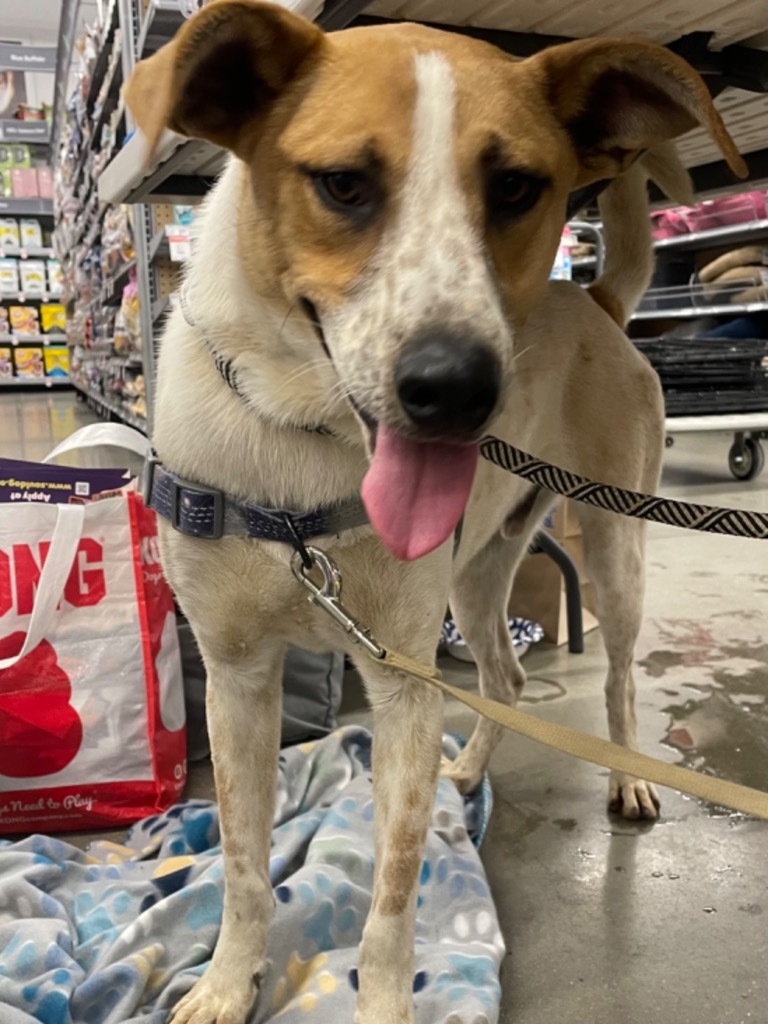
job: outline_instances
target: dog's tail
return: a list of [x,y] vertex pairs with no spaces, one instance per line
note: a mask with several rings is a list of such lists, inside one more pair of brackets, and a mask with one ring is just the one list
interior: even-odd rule
[[680,205],[691,205],[694,201],[691,179],[682,164],[673,143],[664,142],[650,150],[607,188],[599,199],[606,253],[605,267],[600,277],[589,289],[591,296],[623,329],[650,284],[653,273],[654,261],[647,188],[647,182],[650,178],[669,198]]

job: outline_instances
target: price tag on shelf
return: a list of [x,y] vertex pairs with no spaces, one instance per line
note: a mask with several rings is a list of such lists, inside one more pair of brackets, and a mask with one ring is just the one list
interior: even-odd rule
[[185,262],[191,257],[191,244],[190,231],[188,226],[176,224],[172,224],[165,227],[166,236],[169,244],[170,254],[170,258],[172,262]]

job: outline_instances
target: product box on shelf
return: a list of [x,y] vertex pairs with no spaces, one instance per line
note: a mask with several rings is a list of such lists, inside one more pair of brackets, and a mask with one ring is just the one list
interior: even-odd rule
[[17,347],[14,354],[15,360],[16,374],[19,378],[37,380],[45,379],[45,365],[42,347],[34,347]]
[[39,335],[40,331],[39,316],[37,309],[33,307],[17,306],[11,306],[9,312],[11,329],[14,334],[19,336],[30,335]]
[[0,305],[0,336],[8,336],[10,333],[10,326],[9,322],[8,311],[5,306]]
[[46,293],[46,271],[45,262],[41,260],[29,260],[20,260],[20,277],[21,293],[29,298],[44,298]]
[[0,346],[0,381],[8,380],[13,378],[13,351],[10,347]]
[[41,226],[38,220],[30,218],[24,218],[20,220],[20,242],[21,248],[28,249],[39,249],[43,247],[43,235]]
[[15,143],[10,146],[11,154],[11,167],[19,169],[31,169],[32,165],[32,157],[30,147],[24,144]]
[[56,259],[48,259],[47,264],[48,292],[53,297],[60,297],[63,293],[63,273],[60,261]]
[[69,350],[63,346],[61,347],[46,347],[44,350],[44,358],[45,372],[48,377],[58,378],[69,377],[70,369]]
[[46,265],[44,260],[27,259],[20,261],[19,268],[20,276],[21,294],[33,299],[47,299]]
[[0,296],[18,298],[20,287],[18,260],[10,258],[0,259]]
[[44,334],[55,333],[65,333],[66,329],[66,315],[65,306],[58,304],[43,304],[40,309],[41,325]]
[[29,198],[38,198],[38,190],[37,175],[35,170],[31,168],[23,168],[14,167],[11,171],[11,179],[13,196],[18,199]]
[[0,251],[11,249],[18,249],[20,245],[20,234],[18,222],[12,218],[0,218]]
[[53,172],[49,167],[37,168],[38,189],[39,197],[47,199],[52,199],[54,194],[53,187]]

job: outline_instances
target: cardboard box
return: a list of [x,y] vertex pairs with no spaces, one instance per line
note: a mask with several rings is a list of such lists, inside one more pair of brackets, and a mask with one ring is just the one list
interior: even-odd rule
[[38,193],[41,198],[49,199],[53,199],[54,194],[53,181],[53,174],[51,168],[38,168],[36,172],[38,181]]
[[58,304],[42,304],[40,308],[41,327],[44,334],[55,333],[60,334],[66,333],[66,315],[65,306]]
[[[555,562],[542,552],[525,556],[517,570],[508,608],[510,615],[522,616],[538,622],[544,630],[546,641],[558,645],[567,644],[568,636],[565,588],[562,574]],[[550,517],[546,529],[572,559],[579,573],[581,585],[583,627],[585,633],[597,627],[595,591],[585,572],[581,529],[572,501],[561,501]]]
[[48,377],[59,378],[68,377],[70,372],[69,351],[65,346],[55,347],[51,346],[44,349],[44,358],[45,372]]
[[15,364],[17,377],[26,379],[43,380],[45,376],[45,366],[42,347],[16,347],[15,352]]
[[0,346],[0,381],[5,380],[13,379],[13,351],[10,347]]
[[31,168],[23,169],[14,167],[11,171],[12,192],[14,197],[19,199],[26,198],[38,198],[38,184],[36,171]]

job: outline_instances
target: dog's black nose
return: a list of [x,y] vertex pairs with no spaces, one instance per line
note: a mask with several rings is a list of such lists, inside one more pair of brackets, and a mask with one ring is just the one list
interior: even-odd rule
[[485,345],[449,331],[432,331],[409,343],[402,353],[395,369],[395,381],[398,397],[405,412],[416,426],[436,435],[459,435],[475,431],[487,421],[496,406],[500,392],[500,366],[497,356]]

